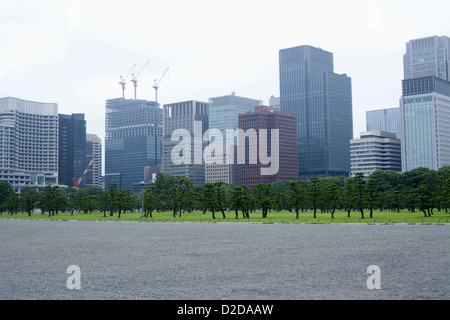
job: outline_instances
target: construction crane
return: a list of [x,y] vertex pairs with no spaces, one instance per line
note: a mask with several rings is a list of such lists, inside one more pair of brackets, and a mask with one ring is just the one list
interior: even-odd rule
[[134,86],[134,98],[136,101],[136,91],[138,79],[139,76],[145,68],[148,63],[151,60],[147,60],[146,62],[138,73],[134,73],[133,72],[131,81],[133,82]]
[[154,79],[154,82],[153,87],[155,90],[155,100],[156,104],[158,102],[157,97],[157,91],[160,85],[160,83],[165,75],[169,69],[168,67],[160,78],[159,80]]
[[89,163],[85,170],[81,176],[78,180],[74,177],[73,180],[73,186],[77,189],[79,189],[79,187],[85,175],[93,163],[95,159],[96,155],[95,154]]
[[120,79],[119,84],[121,84],[123,95],[123,99],[125,99],[124,95],[125,87],[126,82],[131,72],[133,71],[136,66],[136,64],[134,64],[127,74],[125,75],[127,76],[120,76]]

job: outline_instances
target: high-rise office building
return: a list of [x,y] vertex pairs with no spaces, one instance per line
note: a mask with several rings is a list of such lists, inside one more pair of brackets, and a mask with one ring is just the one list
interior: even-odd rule
[[309,46],[301,46],[280,50],[279,57],[280,83],[280,96],[281,112],[298,116],[298,141],[299,179],[308,179],[314,176],[318,177],[329,176],[350,176],[350,141],[353,137],[352,108],[352,98],[351,79],[345,74],[338,74],[334,72],[333,54],[322,49]]
[[446,36],[433,36],[429,37],[411,40],[406,43],[406,52],[404,56],[404,79],[402,83],[402,96],[400,100],[400,108],[402,132],[402,171],[408,171],[420,167],[424,167],[435,170],[450,164],[450,84],[449,80],[450,56],[450,39]]
[[58,105],[54,103],[43,103],[19,99],[11,97],[0,98],[0,180],[8,181],[12,185],[16,192],[20,192],[22,187],[42,188],[48,185],[57,184],[58,174]]
[[237,141],[226,141],[227,130],[237,130],[239,125],[239,120],[238,115],[244,113],[254,110],[255,107],[261,105],[263,101],[254,99],[237,96],[234,92],[230,95],[215,97],[209,99],[209,128],[214,129],[218,129],[222,134],[225,151],[223,160],[219,163],[205,163],[205,182],[213,182],[222,181],[234,185],[238,185],[238,170],[236,158],[232,159],[227,159],[227,155],[232,154],[236,154]]
[[380,131],[391,132],[395,133],[399,137],[401,137],[401,131],[400,108],[398,107],[396,108],[391,108],[375,110],[371,110],[366,112],[366,131]]
[[411,40],[406,43],[406,52],[403,57],[404,67],[404,80],[409,79],[420,78],[430,76],[434,76],[449,81],[450,79],[450,39],[446,36],[432,36],[423,38]]
[[106,100],[105,145],[105,183],[114,182],[122,189],[132,189],[133,185],[140,182],[144,177],[144,168],[147,166],[155,166],[160,164],[161,160],[162,120],[162,110],[156,102],[141,100],[135,100],[118,98]]
[[351,147],[351,176],[355,176],[356,173],[361,172],[366,176],[367,176],[377,170],[401,171],[401,144],[400,140],[395,133],[391,132],[377,131],[369,131],[367,132],[362,132],[359,139],[352,139],[350,143]]
[[[250,186],[259,183],[269,183],[281,181],[298,180],[298,174],[297,126],[297,118],[293,115],[281,113],[279,108],[264,106],[257,106],[254,111],[239,115],[239,128],[244,136],[239,138],[240,143],[245,143],[242,150],[245,150],[244,157],[238,155],[239,179],[239,185],[243,185]],[[272,145],[272,129],[278,130],[278,138],[277,145]],[[262,168],[269,168],[276,168],[275,172],[268,174],[262,174]],[[261,157],[267,154],[271,157],[270,163],[265,163]],[[266,141],[261,139],[261,129],[267,130]],[[251,155],[255,155],[255,160],[252,164]],[[261,145],[266,142],[266,146]],[[277,148],[278,152],[273,151]],[[241,152],[238,147],[238,152]]]
[[86,173],[84,177],[86,187],[102,187],[102,146],[101,139],[95,134],[86,134],[86,163],[88,164],[93,161]]
[[[83,173],[88,163],[86,160],[86,123],[84,114],[75,114],[69,115],[63,114],[59,114],[58,161],[58,183],[69,186],[74,186],[73,178],[74,179],[78,180]],[[86,186],[86,182],[82,180],[79,186],[82,187]]]
[[401,106],[402,136],[402,171],[408,171],[420,167],[425,167],[433,170],[437,170],[442,167],[450,164],[450,82],[434,76],[404,80],[402,81],[402,89],[403,93],[400,102]]
[[[192,100],[188,101],[167,104],[163,106],[163,150],[161,168],[162,172],[171,175],[181,175],[193,180],[194,185],[198,186],[205,183],[205,168],[203,158],[203,151],[207,143],[203,138],[204,133],[209,127],[209,115],[208,117],[209,108],[208,103]],[[184,159],[179,161],[174,160],[172,151],[180,142],[176,130],[182,131],[186,134],[185,138],[189,139],[185,149],[181,150],[176,156],[180,156]],[[176,135],[173,141],[171,135]]]

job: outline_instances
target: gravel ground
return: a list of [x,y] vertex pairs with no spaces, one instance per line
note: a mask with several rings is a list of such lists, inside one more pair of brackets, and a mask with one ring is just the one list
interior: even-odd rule
[[[308,224],[195,223],[58,221],[2,220],[0,222],[0,300],[67,299],[126,299],[177,300],[181,299],[272,300],[284,299],[288,300],[345,299],[367,300],[402,299],[449,300],[449,279],[450,225],[426,225]],[[379,267],[380,289],[369,289],[366,282],[371,275],[366,269],[373,264]],[[71,264],[80,267],[80,289],[69,289],[66,282],[74,276],[66,270]]]

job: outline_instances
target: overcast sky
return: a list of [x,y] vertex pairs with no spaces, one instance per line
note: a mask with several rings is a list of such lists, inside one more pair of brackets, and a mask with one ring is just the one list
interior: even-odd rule
[[[205,0],[125,0],[119,1],[79,0],[0,0],[0,97],[10,96],[28,100],[58,103],[60,113],[86,113],[87,133],[95,133],[104,139],[105,100],[122,96],[119,80],[135,63],[138,69],[150,60],[139,79],[137,94],[138,99],[154,100],[153,79],[161,77],[166,68],[170,68],[161,83],[157,98],[161,104],[190,100],[206,101],[210,98],[236,92],[236,95],[263,100],[266,105],[271,95],[279,96],[278,54],[280,49],[303,45],[319,47],[334,54],[335,73],[345,73],[352,78],[354,136],[365,130],[365,111],[398,106],[403,74],[402,58],[407,40],[434,35],[450,35],[450,2],[446,0],[384,0],[380,1],[358,0],[333,1],[329,0],[302,1],[298,0],[229,0],[225,1]],[[128,81],[125,98],[134,98],[132,83]]]

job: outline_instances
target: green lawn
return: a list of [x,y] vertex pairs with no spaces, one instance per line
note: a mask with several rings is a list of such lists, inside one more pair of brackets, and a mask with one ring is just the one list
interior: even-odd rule
[[351,217],[347,217],[347,212],[341,211],[336,211],[333,220],[331,220],[331,214],[318,211],[315,219],[312,211],[304,212],[300,212],[299,219],[295,219],[295,213],[287,211],[278,212],[274,211],[269,212],[267,218],[263,218],[260,211],[250,212],[250,219],[243,219],[241,213],[239,213],[239,218],[235,219],[235,212],[226,212],[226,219],[222,218],[222,212],[216,213],[216,219],[212,219],[211,211],[204,214],[198,210],[190,213],[186,212],[180,217],[173,218],[172,212],[153,212],[153,218],[146,218],[141,220],[141,212],[126,213],[122,213],[120,220],[116,212],[111,218],[108,212],[104,218],[103,212],[83,213],[61,213],[49,217],[48,213],[43,214],[33,213],[30,217],[25,213],[11,214],[3,213],[0,218],[27,219],[45,219],[68,220],[87,220],[108,221],[167,221],[172,222],[176,221],[209,222],[247,222],[274,223],[278,222],[285,223],[387,223],[449,223],[450,213],[447,213],[443,210],[440,211],[434,210],[434,214],[430,217],[424,217],[424,213],[417,211],[412,213],[405,210],[398,212],[374,210],[373,218],[369,218],[369,211],[365,209],[364,214],[365,219],[361,219],[361,213],[356,211],[351,212]]

